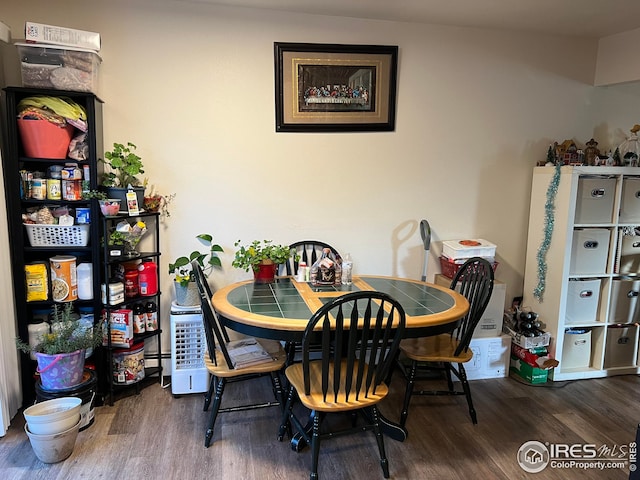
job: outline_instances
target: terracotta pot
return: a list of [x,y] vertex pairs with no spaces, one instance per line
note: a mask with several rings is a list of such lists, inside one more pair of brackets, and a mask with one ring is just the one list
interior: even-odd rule
[[254,270],[254,277],[255,283],[273,283],[275,280],[276,267],[278,266],[272,261],[270,260],[266,260],[258,265],[258,270]]

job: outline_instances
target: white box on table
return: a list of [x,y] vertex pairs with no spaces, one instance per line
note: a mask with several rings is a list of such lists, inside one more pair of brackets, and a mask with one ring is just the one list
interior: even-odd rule
[[496,245],[493,244],[483,239],[469,239],[467,240],[455,240],[443,241],[443,247],[442,254],[451,259],[456,259],[469,258],[477,256],[484,257],[495,257]]
[[[506,296],[506,284],[498,280],[494,280],[494,288],[489,303],[474,332],[473,338],[496,337],[501,335]],[[451,283],[451,279],[442,274],[436,274],[434,277],[436,285],[449,287]]]

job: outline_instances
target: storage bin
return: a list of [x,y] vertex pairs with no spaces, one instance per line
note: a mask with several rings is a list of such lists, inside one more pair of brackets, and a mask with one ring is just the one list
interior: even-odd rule
[[70,125],[63,127],[58,126],[47,120],[23,119],[18,119],[17,123],[25,156],[33,158],[58,159],[65,159],[68,153],[68,149],[74,132],[74,127]]
[[565,324],[572,324],[597,321],[597,315],[600,293],[601,279],[584,280],[576,279],[568,282]]
[[604,369],[608,368],[630,366],[634,365],[634,357],[637,343],[636,338],[637,326],[633,325],[612,325],[607,327],[607,337],[605,349]]
[[623,235],[621,238],[619,266],[618,272],[622,274],[634,273],[640,273],[640,236],[632,235]]
[[623,188],[619,222],[622,223],[640,223],[640,177],[636,178],[625,177],[623,181]]
[[31,247],[37,247],[66,246],[70,247],[77,246],[86,246],[89,239],[89,224],[68,226],[37,224],[24,224],[26,229]]
[[573,368],[588,368],[590,364],[591,352],[591,329],[566,329],[564,336],[564,342],[562,356],[562,360],[559,367],[563,370]]
[[98,76],[101,59],[99,55],[93,51],[86,49],[71,47],[53,47],[49,45],[43,45],[20,43],[16,43],[21,63],[22,83],[24,87],[46,88],[75,91],[98,93]]
[[578,189],[576,201],[575,224],[585,224],[612,223],[613,204],[615,195],[616,178],[601,176],[581,176],[578,181]]
[[636,322],[638,298],[640,294],[640,280],[632,279],[613,279],[609,307],[609,316],[608,321],[612,323],[618,323],[623,324]]
[[469,239],[467,240],[455,240],[443,241],[443,249],[442,254],[451,259],[466,259],[477,256],[484,257],[495,257],[496,245],[482,239]]
[[[462,259],[456,260],[448,258],[444,256],[440,256],[440,260],[441,270],[442,274],[451,280],[457,272],[461,267],[468,259]],[[494,272],[495,272],[498,266],[499,262],[495,262],[492,257],[486,259],[492,264]]]
[[610,238],[610,230],[602,228],[574,229],[571,253],[570,274],[601,274],[606,272]]

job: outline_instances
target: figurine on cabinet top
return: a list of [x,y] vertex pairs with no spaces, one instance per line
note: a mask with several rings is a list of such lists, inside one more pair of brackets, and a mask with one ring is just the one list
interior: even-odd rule
[[597,147],[598,143],[595,139],[591,138],[586,144],[585,155],[586,160],[586,164],[590,166],[597,165],[600,163],[599,160],[600,151]]

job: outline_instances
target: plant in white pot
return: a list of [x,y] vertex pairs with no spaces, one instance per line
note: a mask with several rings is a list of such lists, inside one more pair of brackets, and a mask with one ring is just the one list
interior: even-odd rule
[[137,175],[144,173],[144,167],[140,157],[135,152],[137,146],[130,142],[126,144],[116,143],[113,144],[113,150],[104,153],[104,159],[99,160],[109,166],[109,171],[105,172],[103,177],[102,184],[107,190],[107,194],[109,198],[120,198],[122,207],[127,205],[126,193],[131,188],[135,193],[139,209],[142,208],[144,203],[144,184],[138,179]]
[[174,263],[169,263],[169,274],[174,274],[174,286],[176,294],[176,304],[183,306],[200,305],[200,299],[195,282],[195,277],[192,273],[192,267],[191,262],[195,260],[202,268],[205,276],[207,278],[214,268],[222,266],[218,253],[224,251],[220,245],[213,243],[213,236],[209,234],[200,234],[195,237],[201,243],[209,249],[205,253],[195,250],[188,256],[182,256],[177,258]]
[[96,347],[102,343],[102,333],[100,328],[96,327],[88,328],[82,324],[78,316],[74,311],[72,302],[68,302],[63,306],[55,303],[51,323],[51,332],[43,334],[35,345],[31,345],[16,337],[17,348],[24,353],[34,353],[38,364],[38,369],[43,388],[47,390],[56,390],[69,388],[81,383],[83,377],[85,354],[86,350]]

